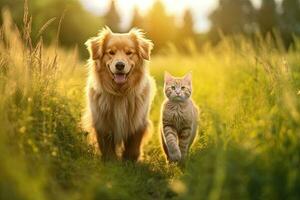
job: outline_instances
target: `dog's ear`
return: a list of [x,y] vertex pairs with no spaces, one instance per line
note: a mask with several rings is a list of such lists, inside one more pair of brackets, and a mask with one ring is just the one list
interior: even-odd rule
[[136,40],[138,47],[138,53],[140,57],[146,60],[150,60],[150,55],[154,45],[153,46],[153,42],[150,40],[145,38],[144,34],[140,29],[134,28],[130,30],[129,34]]
[[99,33],[97,37],[93,37],[88,40],[85,44],[86,45],[90,55],[90,58],[94,60],[101,59],[104,53],[104,46],[105,42],[107,39],[112,33],[112,32],[108,27],[104,27]]

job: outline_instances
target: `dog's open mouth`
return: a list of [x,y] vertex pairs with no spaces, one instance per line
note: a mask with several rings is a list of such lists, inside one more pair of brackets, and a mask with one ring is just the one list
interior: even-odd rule
[[114,81],[118,84],[124,84],[126,82],[127,78],[127,74],[123,73],[115,73],[113,74],[114,78]]

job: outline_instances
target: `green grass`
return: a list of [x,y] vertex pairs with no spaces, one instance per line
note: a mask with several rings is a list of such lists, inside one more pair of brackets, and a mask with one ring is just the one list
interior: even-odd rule
[[[300,104],[299,97],[300,83],[300,42],[296,43],[295,48],[285,51],[275,48],[272,42],[263,42],[258,39],[254,46],[244,38],[225,39],[216,47],[207,46],[202,52],[188,56],[184,56],[171,51],[164,55],[155,55],[149,64],[149,68],[156,81],[157,91],[151,110],[151,119],[153,123],[152,136],[145,148],[145,158],[142,163],[118,162],[102,163],[91,147],[86,143],[86,134],[80,127],[80,120],[84,105],[84,89],[86,78],[86,69],[73,52],[67,52],[53,47],[43,47],[42,42],[31,49],[27,39],[22,40],[18,31],[11,28],[7,13],[1,36],[0,49],[0,199],[87,199],[243,199],[300,199]],[[191,70],[193,74],[193,98],[201,109],[200,126],[197,139],[191,151],[191,155],[184,169],[166,163],[158,139],[158,126],[160,118],[160,106],[163,100],[163,74],[166,69],[175,76],[180,76]]]

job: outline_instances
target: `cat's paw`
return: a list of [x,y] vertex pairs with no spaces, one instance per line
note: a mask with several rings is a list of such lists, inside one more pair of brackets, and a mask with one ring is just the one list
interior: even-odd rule
[[173,151],[175,152],[170,152],[169,155],[169,161],[172,162],[179,162],[181,159],[181,152],[179,151]]

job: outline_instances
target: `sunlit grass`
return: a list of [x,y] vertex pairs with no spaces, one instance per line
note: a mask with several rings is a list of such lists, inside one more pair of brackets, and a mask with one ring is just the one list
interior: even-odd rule
[[[86,133],[80,129],[80,120],[85,98],[84,89],[86,78],[86,68],[84,62],[78,60],[76,52],[67,52],[53,46],[45,48],[40,42],[31,48],[28,44],[28,38],[22,38],[22,34],[13,28],[7,12],[0,44],[0,185],[0,197],[6,199],[173,199],[299,199],[300,175],[299,167],[300,157],[300,122],[299,95],[300,85],[299,42],[288,52],[274,48],[275,43],[259,41],[255,45],[243,38],[225,39],[216,47],[207,47],[201,53],[195,52],[188,57],[173,52],[154,56],[149,64],[149,68],[157,83],[157,93],[151,109],[151,119],[153,123],[152,137],[145,149],[145,160],[140,164],[117,162],[104,164],[86,143]],[[191,151],[190,159],[184,168],[166,164],[158,139],[159,134],[160,106],[163,100],[163,76],[165,69],[176,76],[181,76],[191,70],[193,74],[193,98],[201,109],[200,126],[197,139]]]

